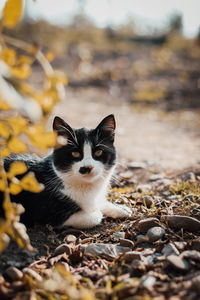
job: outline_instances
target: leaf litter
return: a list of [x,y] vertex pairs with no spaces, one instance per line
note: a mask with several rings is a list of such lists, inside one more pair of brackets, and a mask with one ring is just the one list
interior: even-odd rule
[[200,211],[199,207],[200,199],[199,169],[184,170],[178,174],[174,173],[160,173],[151,166],[146,165],[141,168],[134,168],[134,163],[128,162],[126,168],[118,166],[117,175],[117,183],[113,182],[109,195],[109,200],[118,203],[122,203],[131,207],[133,211],[132,218],[121,220],[114,220],[110,218],[104,218],[101,225],[89,230],[79,230],[71,228],[65,228],[61,230],[55,230],[50,226],[43,227],[39,226],[27,230],[34,250],[33,251],[21,250],[13,241],[2,254],[0,258],[0,299],[33,299],[82,299],[88,300],[98,299],[157,300],[200,299]]

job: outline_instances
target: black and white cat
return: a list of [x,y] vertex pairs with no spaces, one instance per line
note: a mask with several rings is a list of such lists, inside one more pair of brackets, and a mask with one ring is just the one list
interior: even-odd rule
[[40,193],[35,193],[24,191],[19,194],[11,196],[11,200],[15,202],[20,203],[24,206],[26,212],[21,215],[21,221],[28,226],[36,224],[50,224],[54,226],[72,226],[76,228],[91,228],[101,223],[103,215],[109,216],[113,218],[122,218],[131,216],[131,209],[126,206],[114,204],[107,200],[108,187],[115,167],[116,153],[114,145],[115,120],[113,115],[109,115],[103,119],[99,125],[94,129],[89,130],[84,128],[78,129],[72,129],[65,121],[56,116],[53,123],[53,128],[57,133],[59,146],[55,148],[52,154],[42,159],[35,156],[27,155],[15,155],[5,159],[5,169],[8,170],[10,164],[14,161],[23,161],[27,166],[29,171],[33,171],[38,181],[44,185],[44,189]]

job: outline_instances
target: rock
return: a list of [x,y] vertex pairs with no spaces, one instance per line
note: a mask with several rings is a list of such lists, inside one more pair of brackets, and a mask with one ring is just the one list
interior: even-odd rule
[[66,243],[75,243],[77,239],[76,236],[70,234],[66,236],[64,240]]
[[135,248],[134,247],[134,242],[128,239],[120,239],[119,243],[120,241],[120,246],[132,248],[131,249]]
[[24,268],[23,271],[23,273],[26,274],[31,277],[37,281],[42,281],[42,277],[35,271],[27,267],[28,268]]
[[187,245],[187,242],[175,241],[174,244],[179,251],[183,251]]
[[156,218],[145,218],[147,219],[140,220],[138,224],[138,228],[141,233],[146,233],[148,230],[149,229],[155,226],[159,225],[159,220]]
[[162,179],[163,179],[163,174],[152,174],[149,178],[150,181],[156,181]]
[[150,208],[154,202],[153,199],[153,197],[149,196],[144,196],[141,198],[143,205],[144,205],[148,208]]
[[192,279],[191,290],[193,290],[199,294],[200,294],[200,275],[198,276],[197,277]]
[[72,251],[71,252],[71,248],[67,245],[69,244],[62,244],[58,246],[55,250],[53,256],[61,255],[61,254],[65,253],[69,255],[70,255]]
[[140,283],[139,285],[148,289],[151,289],[156,281],[156,278],[153,276],[146,274],[148,275],[143,276],[141,280],[140,279]]
[[163,251],[161,251],[163,255],[167,256],[172,255],[179,255],[180,253],[176,247],[172,243],[168,243],[170,244],[165,245],[162,250]]
[[125,232],[114,232],[111,236],[111,238],[115,241],[119,241],[120,239],[124,239],[125,237]]
[[186,250],[188,251],[184,251],[181,253],[181,257],[183,258],[186,258],[196,261],[200,262],[200,252],[195,250]]
[[167,257],[167,260],[172,267],[180,271],[187,271],[190,269],[190,265],[189,262],[180,256],[179,256],[172,254]]
[[143,258],[142,254],[140,253],[142,252],[134,251],[129,251],[125,253],[124,256],[125,262],[128,262],[129,263],[133,261],[134,260],[142,260]]
[[200,241],[198,238],[197,240],[193,240],[191,243],[191,249],[195,250],[200,251]]
[[190,232],[196,232],[200,230],[200,221],[199,221],[196,219],[188,216],[176,215],[166,215],[168,216],[164,216],[164,218],[168,223],[169,226],[176,229],[184,229]]
[[128,164],[128,167],[134,170],[135,169],[145,169],[146,167],[146,165],[144,163],[140,162],[133,162],[135,161],[131,162]]
[[193,182],[196,181],[196,178],[194,173],[193,172],[189,172],[181,176],[181,179],[184,181],[189,181]]
[[171,196],[167,196],[168,201],[169,200],[173,200],[171,201],[179,199],[181,197],[178,195],[169,195]]
[[141,184],[137,186],[137,190],[135,191],[142,193],[142,192],[146,192],[147,193],[151,191],[152,187],[150,184]]
[[164,236],[165,232],[165,231],[162,227],[158,226],[154,226],[156,227],[153,227],[148,230],[146,235],[148,236],[150,242],[154,242],[160,239]]
[[116,258],[121,254],[127,252],[131,250],[129,247],[124,247],[116,245],[110,244],[96,243],[92,243],[94,244],[85,245],[87,244],[81,245],[80,244],[80,248],[83,249],[85,255],[91,255],[103,257],[108,259],[112,259]]
[[132,178],[133,175],[132,171],[128,170],[128,171],[123,172],[119,174],[120,176],[121,177],[125,179],[129,179]]
[[8,276],[11,280],[16,281],[20,280],[23,276],[23,274],[20,270],[15,267],[9,267],[7,270],[6,268],[5,275]]

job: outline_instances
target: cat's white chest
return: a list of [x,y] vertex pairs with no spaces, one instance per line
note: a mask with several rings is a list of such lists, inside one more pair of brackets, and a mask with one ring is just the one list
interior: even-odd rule
[[78,182],[77,181],[73,182],[73,179],[68,178],[64,179],[64,187],[65,185],[64,193],[79,205],[84,211],[89,212],[100,210],[104,207],[106,201],[107,191],[107,185],[105,182],[99,181],[89,184],[82,183]]

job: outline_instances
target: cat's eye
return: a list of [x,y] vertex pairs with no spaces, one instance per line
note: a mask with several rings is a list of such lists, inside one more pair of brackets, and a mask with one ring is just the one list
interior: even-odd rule
[[101,150],[96,150],[98,151],[94,151],[96,152],[94,153],[96,157],[100,157],[103,153],[103,151]]
[[80,158],[81,155],[80,152],[72,152],[72,156],[75,158]]

